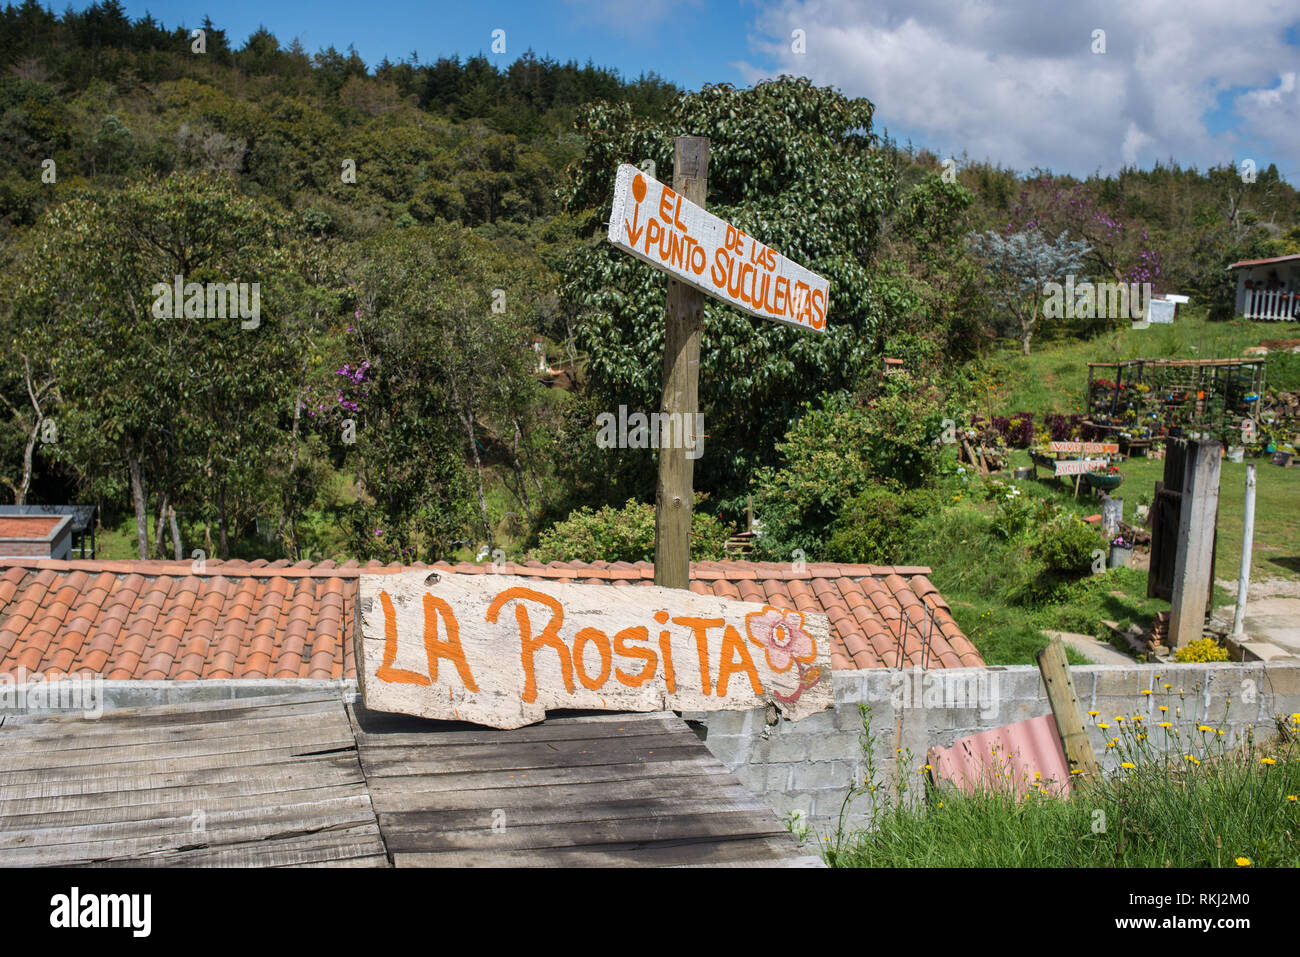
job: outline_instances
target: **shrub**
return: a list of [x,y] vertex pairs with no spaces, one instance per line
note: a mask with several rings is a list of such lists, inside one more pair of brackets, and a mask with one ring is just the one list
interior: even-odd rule
[[1034,443],[1035,431],[1033,412],[1023,411],[1018,413],[1010,419],[1005,435],[1006,440],[1009,445],[1016,448],[1027,448]]
[[944,410],[940,397],[925,389],[905,388],[905,374],[895,374],[886,391],[864,404],[843,393],[826,396],[821,408],[808,408],[778,447],[784,461],[780,467],[761,471],[755,481],[755,506],[764,529],[757,545],[761,556],[786,561],[795,547],[810,555],[823,549],[832,525],[852,498],[882,484],[895,488],[918,487],[926,484],[937,474],[941,447],[934,441],[941,435]]
[[[542,534],[531,556],[541,562],[562,561],[652,561],[654,556],[655,524],[655,507],[630,498],[620,510],[607,505],[596,511],[583,506]],[[692,514],[691,559],[697,561],[722,559],[725,554],[724,545],[733,530],[715,517],[699,510],[698,503]]]
[[1220,645],[1213,638],[1205,637],[1190,642],[1177,650],[1174,655],[1174,661],[1181,663],[1196,663],[1229,661],[1228,651]]
[[844,509],[833,525],[826,549],[826,558],[831,561],[876,564],[899,564],[906,558],[908,536],[920,519],[941,509],[940,495],[931,489],[899,490],[882,485],[870,488],[855,497]]
[[1104,536],[1095,528],[1071,513],[1064,513],[1043,525],[1033,538],[1030,548],[1031,554],[1042,563],[1049,574],[1072,577],[1090,571],[1094,558],[1094,551],[1100,549],[1104,551]]

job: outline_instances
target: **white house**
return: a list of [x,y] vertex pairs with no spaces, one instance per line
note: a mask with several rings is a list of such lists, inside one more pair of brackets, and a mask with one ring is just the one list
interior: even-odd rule
[[1227,269],[1236,273],[1237,285],[1235,315],[1249,319],[1286,320],[1300,320],[1300,253],[1272,258],[1242,261],[1230,265]]

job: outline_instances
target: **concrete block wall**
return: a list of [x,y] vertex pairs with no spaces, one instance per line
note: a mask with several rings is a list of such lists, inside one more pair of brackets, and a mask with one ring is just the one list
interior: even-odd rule
[[[769,727],[763,710],[683,715],[705,727],[705,744],[752,792],[763,797],[780,817],[797,808],[819,835],[833,834],[850,783],[863,781],[865,771],[859,703],[869,706],[877,779],[885,781],[891,793],[899,777],[909,785],[905,800],[914,800],[924,791],[919,771],[931,746],[949,747],[959,738],[1051,713],[1038,669],[1034,665],[929,671],[878,669],[834,672],[835,708],[795,722],[781,720]],[[1115,724],[1114,717],[1140,714],[1149,726],[1163,719],[1158,705],[1167,704],[1175,719],[1202,722],[1224,730],[1228,746],[1238,743],[1252,727],[1260,737],[1273,733],[1275,715],[1300,712],[1300,662],[1243,664],[1097,665],[1070,669],[1083,711],[1098,711],[1097,720]],[[869,803],[865,795],[855,800],[845,822],[850,829],[868,825]],[[1117,761],[1106,754],[1104,732],[1094,727],[1089,731],[1104,769],[1112,770]]]

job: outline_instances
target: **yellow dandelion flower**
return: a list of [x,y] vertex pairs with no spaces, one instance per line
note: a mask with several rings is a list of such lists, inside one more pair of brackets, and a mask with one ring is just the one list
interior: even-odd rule
[[1099,712],[1095,710],[1091,710],[1086,713],[1091,716],[1095,717],[1100,714],[1099,713]]
[[1162,712],[1168,712],[1169,709],[1168,706],[1159,706],[1158,710]]
[[1251,866],[1251,860],[1246,857],[1237,857],[1234,862],[1240,867],[1246,867]]
[[1296,795],[1287,795],[1287,799],[1289,802],[1296,803],[1300,798]]
[[1145,689],[1140,692],[1144,695],[1151,695],[1154,693],[1153,691],[1148,689]]
[[1261,759],[1261,763],[1265,765],[1273,765],[1277,762],[1272,758],[1266,757]]
[[1166,729],[1172,727],[1172,722],[1160,722],[1158,726]]
[[1162,687],[1166,690],[1172,689],[1172,685],[1169,683],[1165,683]]
[[1121,767],[1125,769],[1135,769],[1136,765],[1130,762],[1122,762]]
[[1209,732],[1215,730],[1209,726],[1203,725],[1199,725],[1197,730],[1201,732]]
[[1098,727],[1104,730],[1108,730],[1111,726],[1107,723],[1103,722],[1098,724]]

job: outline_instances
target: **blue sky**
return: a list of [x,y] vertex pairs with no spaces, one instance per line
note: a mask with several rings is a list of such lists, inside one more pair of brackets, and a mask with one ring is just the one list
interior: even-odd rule
[[[653,70],[684,87],[697,88],[707,82],[743,82],[737,63],[752,55],[745,36],[756,12],[753,2],[672,3],[661,0],[631,0],[624,4],[571,0],[440,2],[405,0],[376,0],[368,3],[326,2],[269,4],[247,0],[225,0],[220,4],[132,0],[123,5],[134,19],[148,11],[168,26],[196,26],[207,13],[237,46],[261,24],[286,44],[296,35],[310,52],[332,45],[343,51],[351,43],[371,67],[386,57],[398,61],[417,51],[422,62],[457,53],[463,57],[481,52],[498,65],[508,63],[531,47],[539,55],[617,68],[627,77]],[[491,53],[493,30],[506,30],[506,53],[502,55]]]
[[[805,75],[876,103],[878,127],[946,155],[992,160],[1022,170],[1038,167],[1079,174],[1170,160],[1199,167],[1250,158],[1262,169],[1274,161],[1291,182],[1300,182],[1300,5],[1292,0],[1252,0],[1251,4],[1206,0],[1077,0],[1068,5],[1017,0],[996,3],[943,0],[564,0],[455,2],[394,0],[264,3],[236,0],[215,4],[126,0],[132,18],[149,12],[168,26],[196,26],[208,13],[237,47],[261,24],[286,44],[296,36],[309,51],[353,45],[369,65],[418,53],[422,61],[481,52],[503,65],[530,48],[539,54],[616,68],[629,77],[651,70],[688,89],[713,81],[745,85],[782,72]],[[492,30],[505,30],[506,52],[492,54]]]

